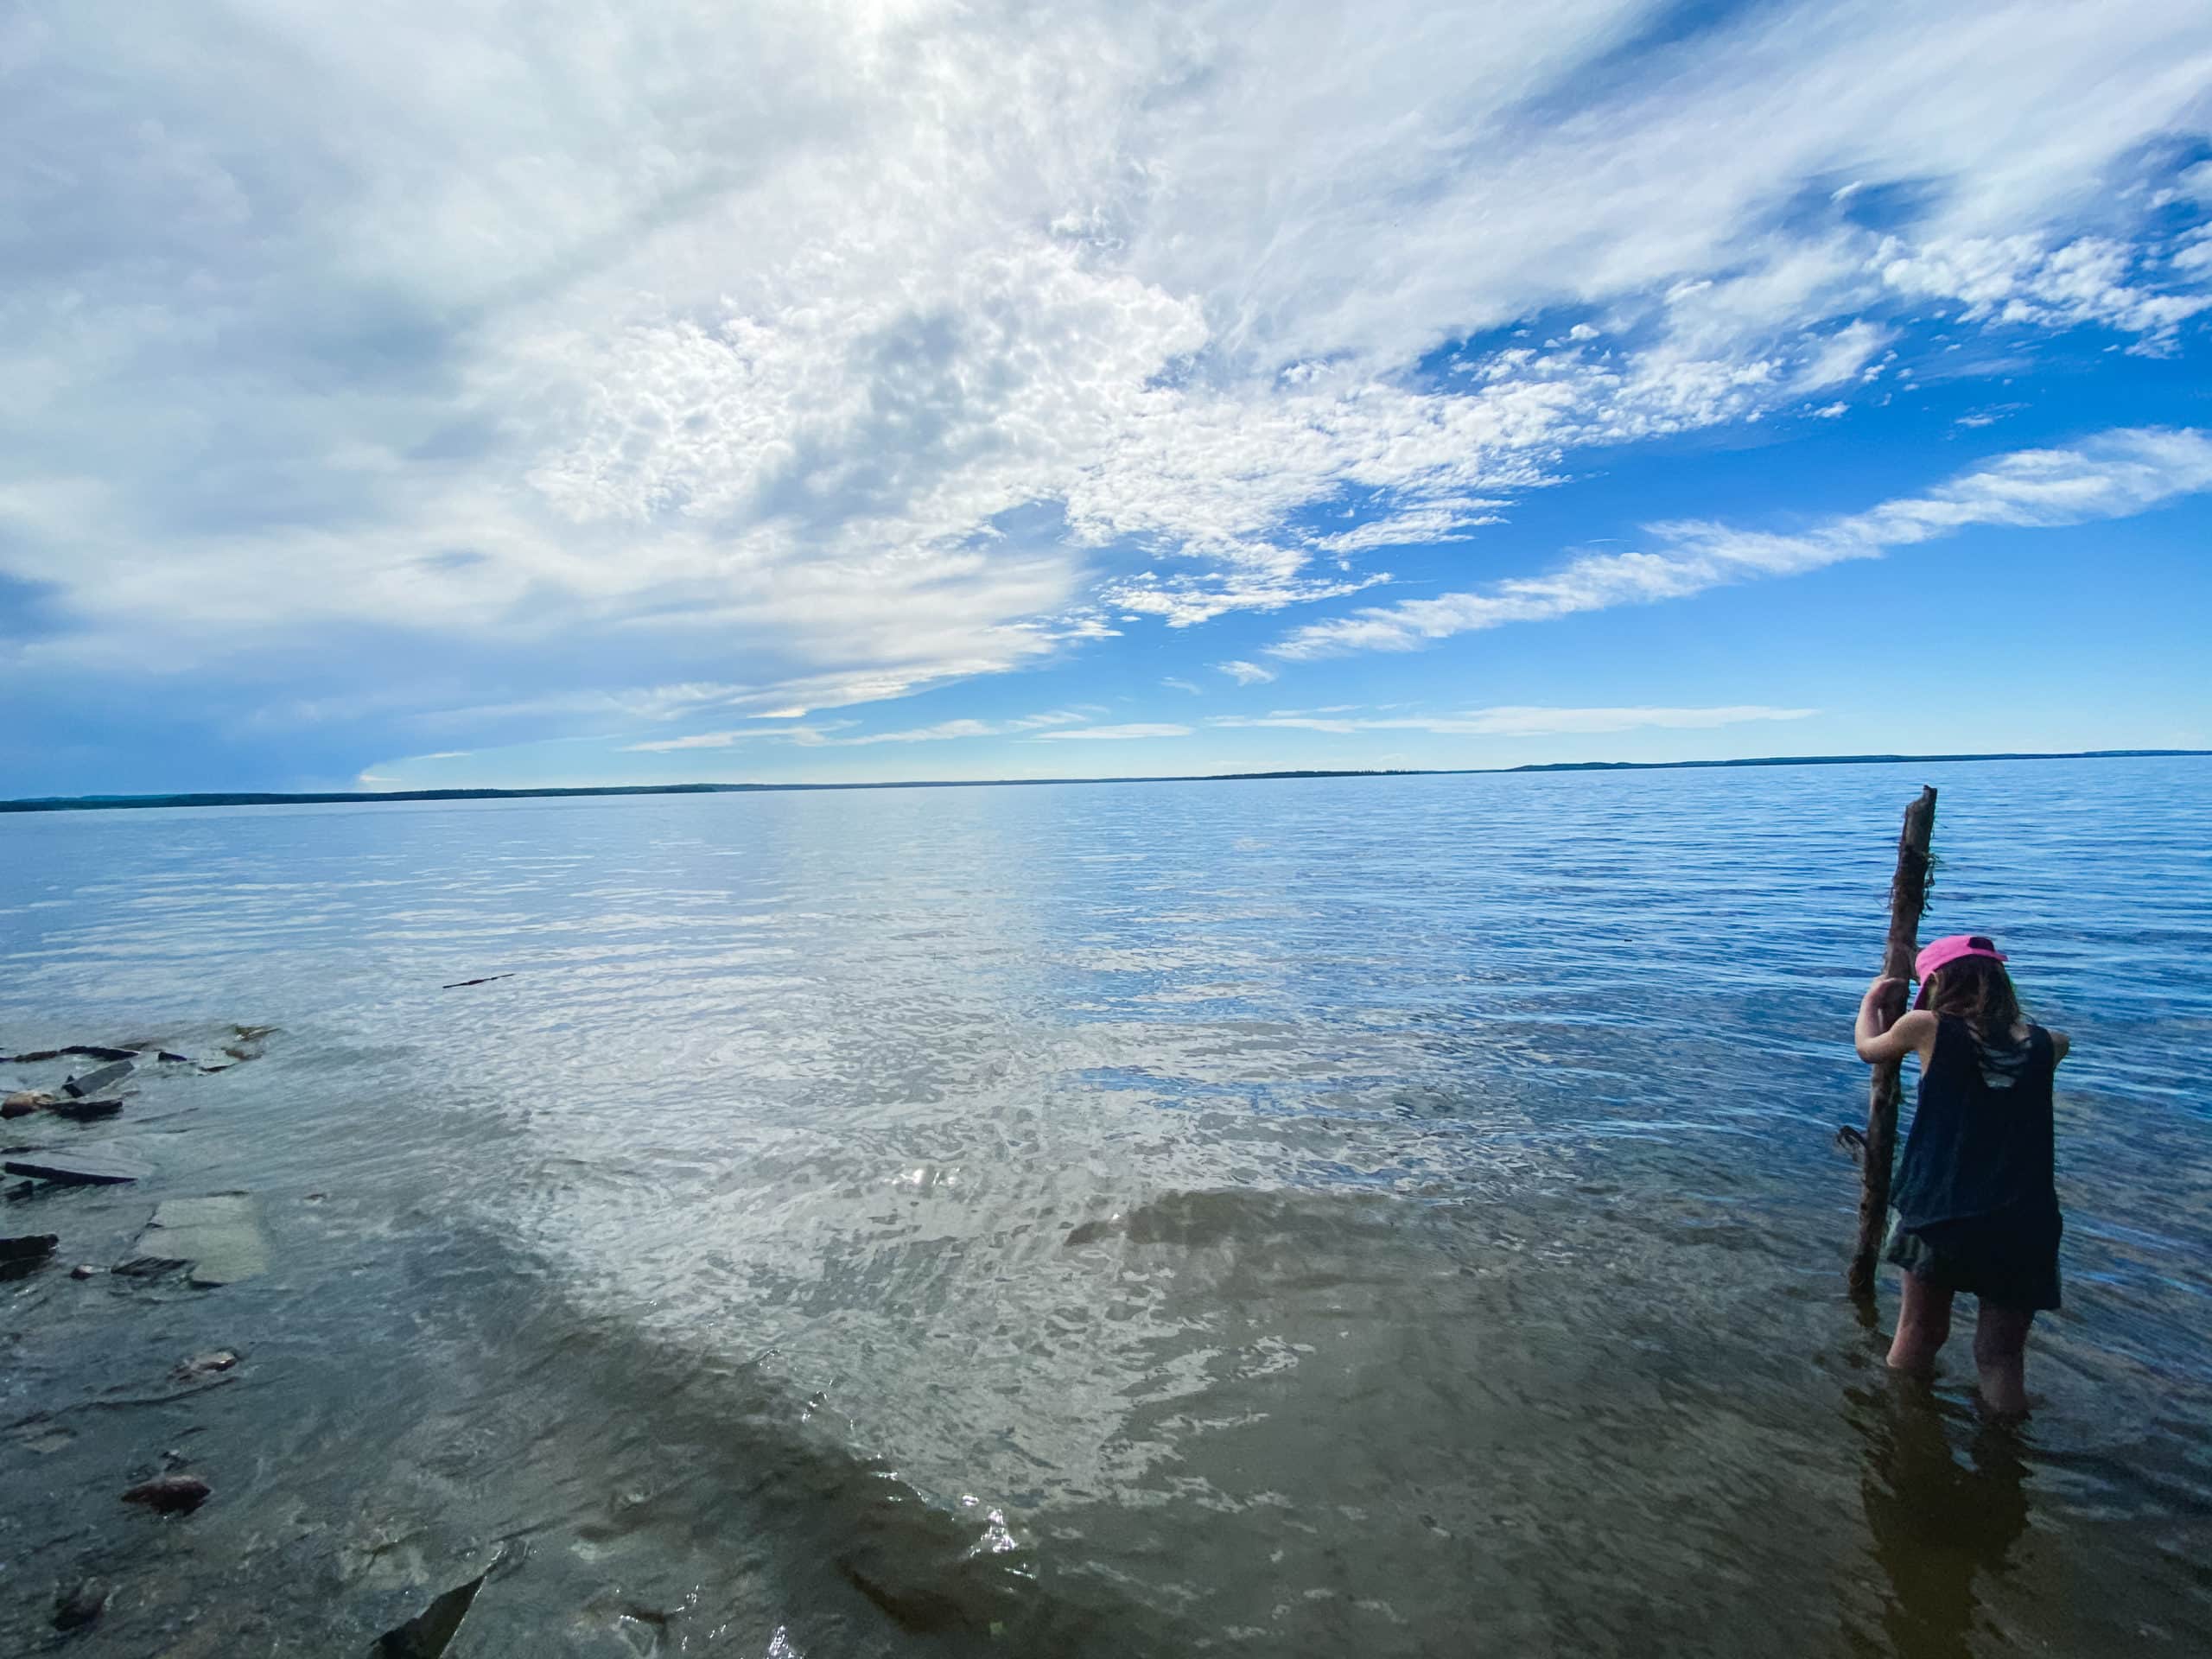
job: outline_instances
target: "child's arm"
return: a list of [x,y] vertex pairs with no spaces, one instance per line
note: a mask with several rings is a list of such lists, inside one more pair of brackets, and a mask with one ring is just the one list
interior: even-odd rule
[[2053,1060],[2054,1065],[2066,1058],[2070,1049],[2070,1039],[2066,1033],[2053,1030],[2049,1033],[2053,1046]]
[[1901,1011],[1906,983],[1899,978],[1876,979],[1864,996],[1856,1021],[1854,1041],[1859,1058],[1870,1065],[1899,1061],[1908,1053],[1918,1053],[1925,1063],[1933,1046],[1937,1022],[1936,1014],[1925,1010]]

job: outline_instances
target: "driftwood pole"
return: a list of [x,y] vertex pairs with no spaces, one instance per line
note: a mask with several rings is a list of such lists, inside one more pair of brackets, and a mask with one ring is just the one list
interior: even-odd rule
[[[1887,1219],[1897,1114],[1902,1097],[1901,1062],[1877,1065],[1872,1073],[1862,1162],[1863,1181],[1856,1244],[1848,1271],[1848,1285],[1855,1295],[1872,1296],[1874,1288],[1875,1266]],[[1917,952],[1917,934],[1926,898],[1936,791],[1927,785],[1904,812],[1891,896],[1891,918],[1881,975],[1910,982]]]

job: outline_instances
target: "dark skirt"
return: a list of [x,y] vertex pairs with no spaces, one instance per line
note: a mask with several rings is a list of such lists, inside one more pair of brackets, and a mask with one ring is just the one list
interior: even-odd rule
[[2055,1203],[2012,1206],[1986,1215],[1907,1226],[1894,1215],[1884,1257],[1937,1289],[1974,1294],[1989,1305],[2034,1311],[2057,1309],[2062,1304],[2058,1252],[2063,1222]]

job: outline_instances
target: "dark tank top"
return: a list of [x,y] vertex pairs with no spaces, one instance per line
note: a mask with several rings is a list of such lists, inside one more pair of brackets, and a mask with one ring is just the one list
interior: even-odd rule
[[1891,1200],[1906,1227],[1985,1215],[2024,1204],[2056,1206],[2053,1174],[2053,1082],[2056,1053],[2049,1031],[2031,1026],[2026,1043],[2012,1047],[1984,1047],[1965,1020],[1941,1014],[1933,1050],[1920,1079],[1916,1106]]

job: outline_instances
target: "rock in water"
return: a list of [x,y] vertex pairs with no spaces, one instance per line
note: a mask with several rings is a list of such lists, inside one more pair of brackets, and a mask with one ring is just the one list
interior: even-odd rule
[[192,1379],[228,1371],[238,1363],[238,1355],[225,1349],[195,1356],[180,1363],[175,1369],[175,1375],[181,1378]]
[[438,1659],[453,1640],[487,1575],[483,1574],[441,1595],[423,1612],[378,1639],[369,1651],[369,1659]]
[[46,1262],[56,1249],[60,1242],[58,1235],[34,1235],[12,1237],[0,1237],[0,1278],[16,1277],[31,1272]]
[[105,1611],[113,1593],[112,1587],[99,1579],[88,1579],[57,1595],[52,1623],[55,1629],[65,1631],[81,1629],[97,1621]]
[[22,1151],[8,1154],[0,1163],[5,1173],[66,1184],[118,1184],[144,1179],[154,1173],[151,1166],[95,1147],[63,1153],[48,1151]]
[[129,1077],[135,1069],[135,1062],[126,1058],[100,1067],[79,1077],[72,1077],[63,1084],[63,1091],[73,1098],[83,1098],[118,1084]]
[[189,1281],[200,1286],[220,1286],[258,1276],[268,1270],[267,1244],[257,1222],[253,1200],[245,1194],[224,1194],[208,1198],[172,1199],[159,1205],[133,1247],[133,1257],[124,1266],[135,1270],[189,1263]]
[[121,1496],[124,1502],[144,1505],[162,1513],[188,1513],[198,1508],[210,1496],[212,1489],[205,1480],[193,1475],[170,1474],[151,1478],[128,1490]]
[[99,1099],[65,1099],[54,1101],[48,1109],[57,1115],[77,1122],[88,1122],[116,1115],[121,1111],[124,1103],[121,1098],[109,1097]]

